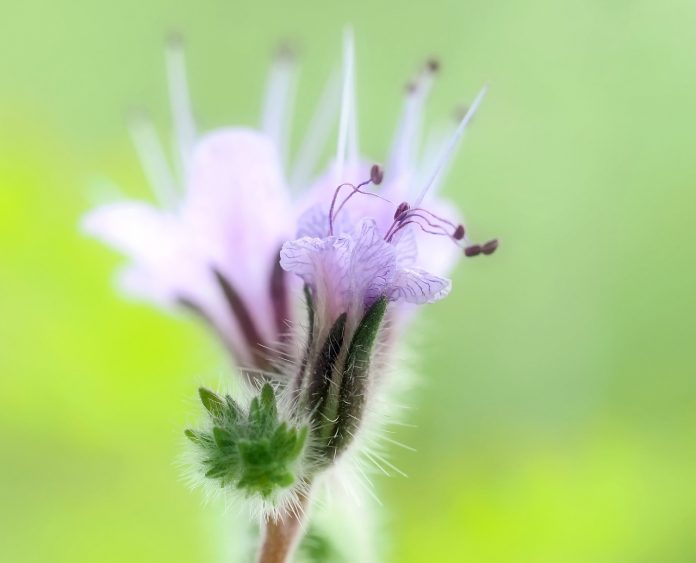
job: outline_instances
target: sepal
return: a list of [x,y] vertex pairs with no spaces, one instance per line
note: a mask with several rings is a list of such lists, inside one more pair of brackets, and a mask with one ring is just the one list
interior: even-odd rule
[[259,494],[263,499],[269,499],[278,491],[299,483],[298,470],[306,447],[308,426],[295,425],[279,419],[276,391],[270,384],[265,384],[257,397],[253,398],[246,411],[228,395],[223,398],[202,387],[198,393],[210,419],[206,430],[186,430],[185,434],[198,450],[202,471],[206,478],[217,480],[221,487],[230,486],[244,491],[249,495]]

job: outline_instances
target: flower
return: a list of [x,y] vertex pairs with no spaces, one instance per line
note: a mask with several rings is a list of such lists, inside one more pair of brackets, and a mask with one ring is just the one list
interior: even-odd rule
[[[176,175],[172,170],[151,123],[141,115],[132,120],[132,135],[143,166],[159,202],[158,206],[136,200],[111,203],[89,212],[82,221],[84,231],[126,254],[131,262],[119,274],[119,283],[124,292],[168,308],[183,308],[194,312],[208,323],[227,346],[238,366],[271,372],[283,380],[283,362],[299,360],[297,351],[304,348],[295,329],[294,281],[288,272],[297,274],[315,292],[317,320],[324,336],[343,311],[353,329],[364,312],[381,296],[396,304],[430,303],[446,296],[451,284],[445,277],[458,256],[456,245],[441,244],[442,235],[452,240],[452,226],[460,224],[455,208],[435,194],[443,174],[468,123],[484,95],[482,90],[442,150],[426,149],[425,165],[416,166],[422,110],[439,65],[430,61],[409,87],[383,178],[379,178],[380,191],[369,197],[359,187],[337,202],[339,191],[370,172],[370,165],[358,153],[353,42],[348,33],[344,47],[343,86],[339,93],[335,76],[329,80],[290,173],[285,172],[284,158],[294,80],[293,58],[286,49],[280,53],[270,73],[260,130],[229,126],[199,136],[191,110],[181,40],[173,39],[167,49],[167,66],[176,142]],[[335,117],[340,121],[336,159],[312,181],[312,176]],[[397,220],[394,209],[408,201],[414,204]],[[471,244],[466,253],[473,256],[491,249]],[[411,315],[404,308],[390,309],[390,316]]]
[[282,243],[294,230],[288,189],[281,164],[283,115],[278,103],[290,89],[291,61],[285,55],[279,59],[271,74],[272,96],[264,116],[264,131],[235,127],[223,128],[201,136],[196,134],[189,103],[181,41],[175,40],[169,45],[167,62],[179,158],[180,180],[176,182],[151,124],[141,116],[133,122],[132,133],[144,168],[160,201],[159,207],[143,202],[128,201],[109,204],[89,212],[82,221],[83,230],[131,257],[131,264],[120,273],[120,285],[127,293],[167,307],[182,307],[193,311],[206,320],[229,348],[239,366],[268,370],[276,369],[274,361],[291,335],[293,314],[287,277],[278,264],[278,253]]
[[[176,174],[172,170],[151,123],[140,115],[131,125],[135,146],[160,205],[136,201],[115,202],[89,212],[81,222],[85,231],[127,255],[131,260],[118,277],[123,290],[168,308],[184,308],[196,313],[214,329],[253,385],[245,389],[257,395],[247,403],[203,389],[198,392],[208,416],[202,427],[185,431],[194,446],[198,481],[244,495],[264,518],[265,531],[259,561],[286,559],[296,545],[317,477],[354,445],[379,389],[375,383],[388,362],[384,359],[410,320],[414,306],[436,302],[451,292],[448,274],[458,256],[489,255],[497,249],[497,240],[472,244],[456,209],[436,192],[465,130],[486,92],[483,88],[447,139],[427,145],[420,159],[420,130],[424,105],[439,64],[430,60],[409,88],[385,169],[359,156],[353,42],[349,32],[345,37],[342,91],[331,77],[301,146],[295,166],[287,173],[285,162],[290,103],[294,90],[293,58],[284,49],[271,70],[260,129],[227,126],[199,136],[191,111],[181,42],[175,39],[168,48],[167,65],[176,139]],[[339,125],[337,156],[321,174],[314,175],[335,115]],[[306,330],[297,330],[295,317],[301,281],[304,289],[308,321]]]
[[[347,312],[348,319],[356,320],[382,296],[389,301],[419,304],[435,302],[448,294],[451,286],[451,281],[416,267],[416,247],[412,229],[397,226],[384,233],[379,230],[376,220],[369,217],[361,219],[355,226],[344,227],[340,233],[323,236],[325,232],[317,231],[316,209],[312,209],[300,224],[300,231],[307,234],[301,238],[287,242],[283,245],[280,256],[280,264],[287,271],[297,274],[312,289],[315,300],[315,306],[321,317],[334,322],[342,312]],[[325,225],[332,224],[331,217],[326,217]]]

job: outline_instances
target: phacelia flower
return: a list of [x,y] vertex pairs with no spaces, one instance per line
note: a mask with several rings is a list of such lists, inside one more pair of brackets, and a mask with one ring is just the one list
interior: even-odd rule
[[[286,561],[297,542],[304,510],[309,507],[315,480],[357,443],[377,391],[376,376],[388,363],[389,353],[409,323],[415,306],[441,301],[452,290],[448,274],[458,258],[493,254],[499,243],[494,239],[482,244],[472,242],[456,208],[436,193],[460,140],[486,92],[482,89],[448,137],[420,146],[421,120],[426,99],[439,65],[430,60],[409,87],[385,169],[360,155],[358,144],[354,52],[351,34],[346,34],[341,92],[330,78],[300,148],[295,166],[286,174],[285,153],[294,78],[292,57],[284,50],[271,71],[260,130],[229,126],[199,136],[191,111],[181,44],[175,40],[168,49],[167,65],[176,137],[174,173],[152,127],[142,116],[133,122],[133,137],[145,171],[159,200],[159,206],[133,201],[110,203],[85,215],[83,229],[129,256],[131,262],[120,274],[121,285],[129,293],[165,306],[189,309],[204,318],[230,350],[238,367],[245,368],[254,398],[246,405],[228,395],[223,397],[204,389],[199,392],[208,417],[202,429],[185,431],[195,446],[201,480],[257,498],[266,532],[258,561]],[[336,117],[339,127],[336,158],[320,173],[314,173]],[[305,303],[306,325],[296,314]]]
[[230,350],[238,365],[270,372],[278,369],[273,357],[281,355],[292,335],[293,309],[291,305],[287,276],[278,263],[278,253],[282,244],[294,231],[290,192],[285,179],[281,157],[284,132],[283,100],[291,89],[292,63],[287,54],[280,56],[271,74],[269,100],[264,115],[264,130],[235,127],[224,128],[202,135],[197,134],[190,107],[181,42],[176,40],[169,45],[167,62],[175,130],[177,134],[176,150],[179,173],[176,181],[152,125],[140,116],[133,122],[132,133],[143,165],[161,205],[133,201],[119,202],[103,206],[87,214],[83,221],[83,230],[129,256],[132,263],[121,272],[119,283],[127,293],[167,307],[185,308],[198,314],[214,329]]

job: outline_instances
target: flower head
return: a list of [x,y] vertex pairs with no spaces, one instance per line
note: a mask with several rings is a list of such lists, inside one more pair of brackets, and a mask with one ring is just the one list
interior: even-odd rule
[[[436,193],[459,142],[487,90],[482,89],[449,137],[419,151],[422,111],[439,65],[430,60],[407,90],[404,107],[385,169],[360,157],[357,129],[353,42],[349,33],[344,44],[343,88],[339,96],[331,79],[302,145],[296,165],[287,175],[284,157],[294,79],[292,58],[283,50],[271,72],[260,130],[228,126],[199,136],[191,113],[181,43],[170,44],[167,63],[176,135],[176,167],[170,167],[151,124],[141,116],[133,123],[133,136],[145,170],[161,203],[157,206],[142,202],[118,202],[91,211],[82,222],[86,231],[128,255],[131,261],[119,278],[126,291],[168,307],[185,307],[206,320],[230,349],[237,364],[274,383],[256,388],[260,395],[248,407],[204,392],[202,398],[211,419],[205,429],[186,434],[199,446],[206,477],[237,488],[261,494],[265,501],[299,496],[278,494],[279,489],[307,488],[315,473],[329,466],[354,442],[374,393],[373,356],[405,328],[415,305],[434,303],[450,293],[449,271],[458,257],[492,254],[498,242],[472,243],[456,209]],[[337,157],[323,172],[313,175],[332,123],[332,114],[339,118]],[[307,332],[294,329],[299,287],[303,285],[309,321]],[[390,333],[385,318],[397,322]],[[278,414],[276,399],[285,406]]]

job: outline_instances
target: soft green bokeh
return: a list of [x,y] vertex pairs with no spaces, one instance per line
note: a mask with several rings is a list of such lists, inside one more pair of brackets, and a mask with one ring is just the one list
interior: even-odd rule
[[197,324],[119,299],[109,281],[120,259],[77,233],[78,216],[103,194],[104,177],[136,196],[148,193],[121,118],[132,104],[150,107],[162,131],[169,131],[161,40],[169,29],[180,29],[187,38],[193,97],[203,126],[256,122],[269,53],[281,38],[296,39],[304,56],[295,125],[305,125],[325,76],[339,60],[342,26],[352,21],[357,38],[361,136],[367,153],[382,159],[397,114],[403,83],[427,54],[441,55],[444,67],[429,109],[432,116],[444,116],[488,81],[492,90],[465,141],[445,191],[465,208],[471,231],[483,238],[499,235],[503,244],[495,258],[463,262],[455,275],[455,290],[447,302],[428,308],[417,326],[422,384],[410,397],[409,423],[393,437],[417,448],[418,453],[395,449],[395,462],[410,477],[378,478],[395,562],[608,563],[690,562],[696,560],[696,364],[694,340],[696,256],[693,231],[695,191],[696,4],[692,1],[525,1],[285,3],[46,0],[3,0],[0,36],[0,562],[214,561],[224,529],[217,507],[207,506],[181,480],[182,429],[196,417],[195,386],[229,377],[222,351]]

